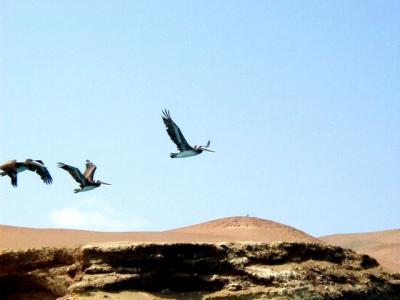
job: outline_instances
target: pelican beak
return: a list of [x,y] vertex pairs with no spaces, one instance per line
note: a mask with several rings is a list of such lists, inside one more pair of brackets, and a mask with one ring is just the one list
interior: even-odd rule
[[212,150],[207,148],[202,148],[202,150],[210,152],[216,152]]
[[101,181],[101,184],[110,185],[112,184],[106,183]]

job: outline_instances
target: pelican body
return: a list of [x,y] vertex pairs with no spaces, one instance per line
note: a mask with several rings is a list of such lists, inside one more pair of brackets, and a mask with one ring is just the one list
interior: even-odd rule
[[50,174],[44,164],[43,161],[39,160],[26,159],[25,161],[21,162],[17,162],[16,160],[12,160],[8,161],[0,166],[0,171],[1,169],[0,175],[3,176],[7,175],[11,178],[11,182],[12,186],[17,187],[17,174],[27,170],[37,173],[45,184],[51,184],[53,180]]
[[213,150],[209,149],[210,144],[209,140],[205,146],[196,145],[193,147],[189,145],[182,133],[180,129],[175,123],[172,119],[168,110],[164,110],[162,118],[167,130],[167,132],[171,139],[176,145],[179,152],[177,153],[170,153],[170,158],[184,158],[188,157],[195,156],[202,153],[203,151],[214,152]]
[[86,169],[83,175],[78,168],[71,166],[65,164],[60,162],[58,164],[59,167],[65,170],[79,183],[81,188],[79,189],[74,189],[74,193],[89,191],[98,187],[102,184],[109,185],[111,185],[110,184],[103,182],[99,180],[94,181],[93,177],[96,170],[97,166],[92,163],[91,161],[87,160],[86,161]]

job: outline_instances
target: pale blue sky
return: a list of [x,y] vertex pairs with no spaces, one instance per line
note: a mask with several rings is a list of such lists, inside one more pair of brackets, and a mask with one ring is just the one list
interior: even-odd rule
[[[53,185],[45,186],[35,174],[26,172],[19,175],[19,188],[12,188],[8,178],[0,178],[0,224],[36,227],[63,227],[104,230],[164,230],[229,216],[247,214],[288,224],[316,236],[334,233],[400,228],[400,1],[8,1],[0,0],[0,133],[0,160],[33,158],[44,160],[54,179]],[[211,138],[211,147],[218,152],[185,159],[170,159],[168,154],[175,151],[175,145],[169,140],[161,120],[161,111],[168,107],[190,144],[202,144]],[[60,161],[83,169],[85,159],[91,159],[98,167],[95,178],[114,184],[85,193],[72,194],[77,185],[66,172],[55,166]]]

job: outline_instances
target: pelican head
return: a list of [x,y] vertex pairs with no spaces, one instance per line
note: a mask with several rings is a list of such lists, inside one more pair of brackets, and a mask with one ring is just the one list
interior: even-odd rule
[[201,151],[216,152],[210,149],[209,148],[210,144],[210,140],[206,143],[207,144],[203,146],[201,145],[197,145],[196,144],[195,149],[203,150]]
[[28,159],[25,161],[28,162],[39,167],[45,167],[44,163],[40,160],[36,160]]
[[103,182],[99,180],[97,180],[96,183],[98,184],[111,185],[111,184]]

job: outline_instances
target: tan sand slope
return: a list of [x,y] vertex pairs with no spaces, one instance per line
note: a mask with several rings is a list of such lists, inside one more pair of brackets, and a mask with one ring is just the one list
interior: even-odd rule
[[333,235],[322,237],[320,239],[330,244],[352,249],[360,253],[364,253],[372,256],[377,259],[380,264],[390,270],[400,273],[400,229],[396,230],[391,230],[366,233],[344,234]]
[[289,242],[293,241],[300,242],[321,242],[321,241],[295,228],[279,223],[267,220],[251,217],[230,217],[181,228],[169,231],[170,232],[184,234],[193,234],[194,236],[211,238],[211,237],[217,241],[221,240],[236,241],[255,241],[266,242],[285,241]]
[[130,242],[168,242],[172,243],[181,242],[224,242],[245,241],[268,242],[283,241],[288,242],[292,241],[303,242],[319,242],[319,240],[303,232],[289,226],[266,220],[249,217],[233,217],[208,222],[191,226],[163,232],[99,232],[79,230],[57,229],[37,229],[0,225],[0,248],[26,249],[47,246],[72,246],[92,243],[129,241]]

